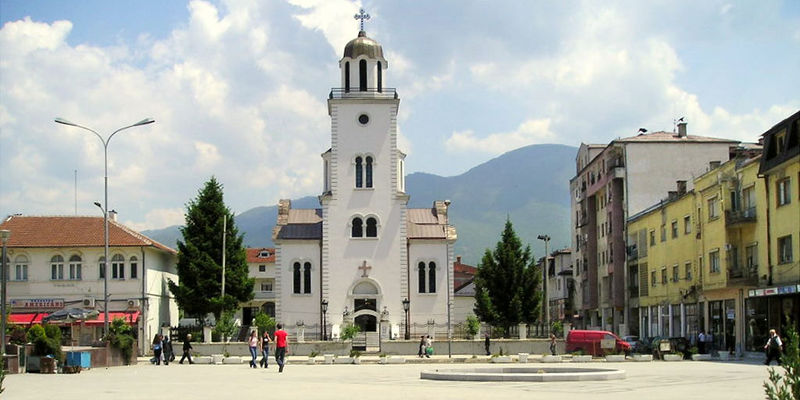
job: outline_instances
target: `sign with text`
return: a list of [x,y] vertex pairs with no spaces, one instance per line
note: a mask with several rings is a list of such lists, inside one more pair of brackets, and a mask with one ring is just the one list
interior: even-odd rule
[[41,299],[11,299],[10,302],[12,308],[41,309],[59,309],[63,308],[65,303],[63,298],[43,298]]

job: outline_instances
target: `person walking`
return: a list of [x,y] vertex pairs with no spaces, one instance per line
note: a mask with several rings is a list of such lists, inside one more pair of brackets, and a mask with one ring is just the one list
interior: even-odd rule
[[770,337],[764,347],[766,354],[766,359],[764,363],[766,365],[770,365],[771,361],[774,360],[776,361],[778,365],[781,365],[781,355],[782,343],[780,338],[776,333],[775,329],[770,329],[769,333]]
[[425,339],[425,335],[421,335],[421,339],[419,345],[418,355],[421,359],[422,358],[425,356],[426,352]]
[[430,355],[433,354],[432,339],[430,335],[425,336],[425,357],[430,359]]
[[706,352],[706,339],[705,334],[703,330],[701,330],[698,335],[697,342],[699,354],[705,354]]
[[181,360],[180,359],[179,364],[183,364],[184,360],[188,358],[189,364],[194,364],[191,357],[191,352],[192,348],[191,341],[192,336],[191,334],[187,334],[182,346],[183,354]]
[[264,331],[261,340],[261,346],[262,358],[260,362],[261,367],[268,368],[269,344],[271,341],[268,331]]
[[251,354],[250,367],[257,368],[256,362],[260,343],[260,341],[257,334],[257,330],[253,330],[248,340],[248,344],[250,353]]
[[156,365],[160,365],[161,361],[162,351],[162,339],[161,334],[156,334],[153,340],[152,344],[152,348],[154,353],[155,363]]
[[486,333],[485,336],[484,344],[485,346],[486,355],[489,356],[491,355],[490,350],[490,337],[489,333]]
[[164,360],[164,365],[168,365],[170,361],[174,361],[174,353],[173,349],[172,344],[168,336],[165,336],[162,342],[162,349]]
[[275,354],[276,362],[279,368],[279,372],[282,373],[284,368],[285,362],[285,357],[287,352],[288,342],[288,333],[282,329],[283,327],[281,323],[277,324],[277,329],[274,334],[275,340]]
[[556,337],[555,335],[551,333],[550,336],[550,351],[553,356],[557,355],[556,352]]

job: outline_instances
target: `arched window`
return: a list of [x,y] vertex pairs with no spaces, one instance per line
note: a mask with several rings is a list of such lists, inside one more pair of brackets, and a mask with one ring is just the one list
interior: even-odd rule
[[132,256],[129,260],[130,268],[130,278],[135,280],[138,276],[138,260],[136,256]]
[[363,237],[363,222],[361,218],[356,217],[352,220],[351,237]]
[[28,281],[28,258],[24,255],[18,255],[15,259],[15,280],[20,281]]
[[368,155],[365,159],[366,163],[366,187],[368,188],[372,188],[373,186],[373,169],[372,171],[373,163],[373,158],[369,156]]
[[76,255],[71,255],[69,262],[69,280],[82,280],[82,260],[80,256]]
[[362,91],[367,91],[367,64],[366,60],[362,59],[359,63],[359,90]]
[[304,264],[303,277],[304,289],[304,293],[309,294],[311,293],[311,263],[309,262],[305,262]]
[[377,64],[377,88],[378,92],[382,92],[382,65],[380,61],[378,61]]
[[425,263],[421,261],[418,265],[418,292],[421,293],[425,293],[426,291],[426,286],[425,281],[426,283]]
[[51,280],[64,280],[64,259],[61,255],[56,255],[51,258]]
[[374,217],[370,217],[366,219],[366,237],[377,237],[377,221]]
[[99,279],[103,279],[105,277],[106,273],[106,266],[105,257],[101,256],[98,263],[99,267]]
[[355,162],[355,184],[356,188],[361,188],[363,185],[363,179],[362,175],[363,173],[362,158],[360,157],[356,157]]
[[429,262],[428,267],[428,273],[429,289],[428,293],[436,293],[436,264],[433,262]]
[[112,279],[124,279],[125,276],[124,271],[124,257],[120,254],[116,254],[111,258],[112,266]]
[[298,261],[293,264],[293,293],[297,294],[301,294],[301,265]]
[[350,66],[349,62],[345,62],[345,91],[346,93],[350,91]]

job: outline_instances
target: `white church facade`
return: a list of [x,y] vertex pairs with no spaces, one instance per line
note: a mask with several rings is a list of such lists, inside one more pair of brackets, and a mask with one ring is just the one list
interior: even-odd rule
[[331,147],[322,156],[324,182],[317,209],[292,209],[290,200],[281,200],[272,239],[276,247],[276,318],[292,333],[304,335],[307,340],[338,338],[343,324],[355,324],[367,333],[367,338],[402,339],[408,334],[407,324],[441,326],[448,323],[452,306],[453,246],[457,238],[455,228],[448,223],[448,201],[435,201],[429,209],[407,209],[410,196],[405,189],[404,154],[397,146],[397,114],[400,101],[395,89],[386,87],[387,64],[380,44],[367,37],[362,27],[357,38],[347,44],[339,64],[341,71],[341,86],[330,91],[328,109],[331,120]]

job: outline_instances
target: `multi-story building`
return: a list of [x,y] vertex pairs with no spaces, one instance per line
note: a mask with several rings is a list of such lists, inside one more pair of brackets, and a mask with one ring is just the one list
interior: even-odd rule
[[572,321],[574,314],[574,295],[575,291],[573,275],[573,266],[572,253],[570,249],[560,249],[551,253],[548,258],[547,279],[548,300],[550,311],[549,313],[551,321],[557,320],[564,322]]
[[680,122],[677,127],[678,133],[666,132],[643,133],[632,137],[617,139],[606,145],[580,145],[576,159],[576,175],[570,181],[572,213],[572,245],[577,288],[576,299],[580,301],[580,318],[576,322],[576,326],[601,328],[615,331],[621,334],[638,333],[638,315],[630,315],[626,285],[625,234],[625,222],[628,216],[640,212],[659,200],[662,194],[674,186],[676,181],[699,175],[707,170],[710,161],[726,161],[736,141],[698,136],[688,135],[686,123]]
[[[12,215],[0,224],[0,229],[11,231],[7,246],[7,299],[11,313],[8,319],[13,323],[28,325],[41,321],[44,316],[61,309],[74,307],[97,310],[100,314],[96,319],[64,326],[65,340],[78,345],[88,345],[101,338],[104,324],[104,219],[100,217],[62,216],[30,216]],[[168,289],[167,280],[178,282],[175,251],[117,222],[112,211],[109,221],[108,309],[109,321],[120,316],[137,330],[139,352],[146,352],[150,347],[149,343],[162,325],[173,326],[178,323],[178,306]]]
[[275,316],[276,304],[279,297],[276,290],[275,248],[246,248],[248,268],[250,277],[255,279],[253,290],[254,294],[254,298],[248,302],[240,304],[241,310],[237,318],[241,318],[243,325],[252,325],[252,321],[258,313],[262,312],[274,318]]

